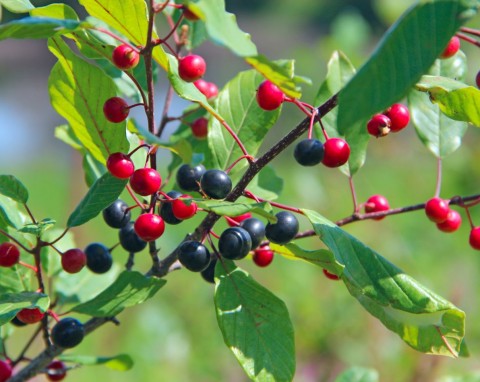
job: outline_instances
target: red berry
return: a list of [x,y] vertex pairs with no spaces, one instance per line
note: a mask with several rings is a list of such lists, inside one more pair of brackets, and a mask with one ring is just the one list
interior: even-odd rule
[[140,195],[145,196],[151,195],[158,191],[161,185],[162,181],[160,174],[154,169],[150,168],[141,168],[134,172],[130,179],[130,184],[132,188],[136,193]]
[[113,51],[112,56],[112,60],[116,67],[123,70],[128,70],[133,68],[137,66],[139,62],[140,56],[138,52],[128,45],[123,44],[116,47]]
[[425,212],[428,218],[432,221],[436,223],[441,223],[447,220],[448,215],[450,211],[449,202],[437,197],[435,197],[429,200],[428,200],[425,206]]
[[323,272],[326,277],[331,280],[339,280],[340,278],[340,277],[332,273],[325,269],[323,269]]
[[196,119],[191,125],[192,134],[197,138],[202,139],[208,136],[208,119],[203,117]]
[[271,111],[276,109],[281,106],[285,99],[285,95],[276,85],[269,81],[265,79],[260,85],[257,90],[256,97],[257,102],[260,107],[265,110]]
[[456,231],[460,226],[462,221],[461,216],[458,212],[454,210],[450,210],[446,220],[444,222],[436,224],[438,229],[441,231],[449,233]]
[[480,226],[479,226],[472,228],[472,229],[469,236],[469,243],[471,247],[477,250],[480,250]]
[[113,123],[119,123],[123,121],[128,117],[129,113],[129,109],[128,105],[125,100],[119,97],[112,97],[105,102],[103,107],[103,111],[105,116],[107,120]]
[[111,174],[115,177],[122,179],[127,179],[131,177],[134,172],[134,165],[132,161],[129,156],[123,153],[118,152],[110,155],[107,160],[107,168]]
[[65,364],[61,361],[57,360],[53,360],[47,367],[47,378],[51,381],[59,381],[64,379],[66,375],[67,372]]
[[367,124],[367,130],[369,134],[375,137],[381,137],[386,136],[390,131],[391,120],[384,114],[375,114],[370,120]]
[[74,274],[82,270],[85,265],[87,260],[86,255],[83,251],[77,248],[73,248],[63,253],[61,260],[62,267],[66,272]]
[[[198,208],[196,203],[192,201],[188,206],[183,199],[176,199],[172,201],[172,211],[174,216],[178,219],[183,220],[188,219],[192,217],[196,214]],[[191,198],[191,196],[187,195],[182,195],[181,198]]]
[[17,313],[16,317],[22,322],[26,324],[31,324],[36,323],[42,320],[44,316],[44,314],[40,309],[36,308],[24,308]]
[[260,267],[265,267],[269,265],[273,260],[274,256],[274,252],[272,251],[268,245],[260,247],[254,250],[253,256],[252,258],[255,264]]
[[218,88],[215,83],[204,81],[206,80],[200,79],[196,81],[194,81],[194,84],[201,93],[204,94],[207,99],[215,98],[218,94]]
[[324,156],[322,162],[325,166],[333,168],[338,167],[344,164],[348,161],[350,153],[350,148],[347,142],[340,138],[331,138],[325,141],[324,148]]
[[232,217],[229,218],[232,220],[227,219],[227,224],[231,227],[238,226],[238,224],[234,224],[231,220],[235,221],[235,222],[240,223],[243,221],[252,217],[252,213],[248,212],[247,213],[240,215]]
[[460,48],[460,40],[457,36],[453,36],[448,43],[446,47],[440,56],[440,58],[444,59],[449,58],[453,56],[457,53]]
[[145,213],[138,217],[134,224],[134,229],[136,233],[142,240],[147,241],[152,241],[158,239],[164,232],[165,228],[165,224],[163,220],[160,216],[153,214],[149,213]]
[[185,6],[183,8],[183,14],[186,19],[190,21],[195,21],[199,20],[199,17],[190,10]]
[[187,82],[193,82],[201,78],[205,74],[206,68],[206,64],[204,60],[201,56],[195,55],[187,55],[179,60],[178,72],[180,77]]
[[408,108],[402,104],[398,103],[393,105],[386,110],[384,114],[389,118],[391,122],[390,129],[393,132],[397,132],[401,130],[407,126],[410,120],[410,116]]
[[8,380],[12,375],[12,368],[9,362],[4,360],[0,360],[0,382],[4,382]]
[[5,243],[0,244],[0,266],[5,267],[10,267],[18,263],[20,257],[20,253],[18,247],[14,244],[9,242],[5,242]]
[[[365,205],[365,212],[368,213],[386,211],[390,209],[390,207],[388,201],[384,196],[380,195],[372,195],[367,201]],[[380,216],[382,217],[377,217],[373,219],[375,220],[380,220],[384,218],[386,216]]]

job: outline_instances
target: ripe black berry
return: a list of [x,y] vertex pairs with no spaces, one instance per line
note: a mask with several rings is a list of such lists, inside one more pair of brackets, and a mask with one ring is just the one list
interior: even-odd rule
[[110,206],[103,210],[103,216],[104,220],[110,227],[117,228],[121,228],[127,224],[130,220],[131,214],[129,209],[128,211],[128,205],[122,199],[118,199],[113,202]]
[[228,259],[235,260],[242,259],[248,254],[252,247],[252,240],[248,231],[243,228],[239,227],[232,227],[225,230],[221,235],[218,243],[220,252],[223,257]]
[[230,178],[224,171],[214,169],[212,170],[207,170],[202,176],[200,180],[200,186],[202,191],[208,196],[213,199],[224,199],[228,195],[232,188],[232,182]]
[[179,168],[177,172],[176,179],[178,186],[182,189],[186,191],[199,191],[200,187],[199,186],[200,179],[205,172],[206,171],[205,167],[201,164],[193,167],[188,164],[184,164]]
[[208,250],[204,245],[199,242],[195,241],[186,241],[181,244],[179,248],[178,259],[183,266],[189,270],[194,272],[198,272],[202,271],[207,268],[210,262],[210,254]]
[[265,226],[263,222],[258,219],[254,218],[248,218],[240,223],[240,227],[246,230],[249,234],[252,242],[251,249],[254,249],[258,247],[265,236]]
[[212,258],[207,268],[202,271],[201,270],[201,275],[204,280],[210,283],[214,283],[214,279],[215,269],[217,263],[217,259],[216,258]]
[[[174,216],[172,209],[172,202],[162,202],[158,210],[159,214],[165,222],[165,223],[169,224],[174,225],[181,223],[182,221]],[[183,195],[181,194],[183,193],[173,190],[167,193],[167,194],[170,198],[175,199]]]
[[324,150],[323,143],[316,139],[304,139],[296,145],[294,152],[294,157],[299,164],[303,166],[313,166],[319,164],[322,160],[324,156]]
[[60,320],[53,328],[51,332],[51,336],[53,343],[57,346],[64,348],[72,348],[78,345],[83,340],[85,333],[85,329],[83,324],[75,318],[68,317]]
[[299,224],[297,218],[290,212],[286,211],[282,211],[276,214],[277,219],[277,223],[272,224],[270,223],[267,224],[265,234],[268,240],[274,243],[281,244],[285,244],[291,241],[295,237],[298,232],[299,228]]
[[105,273],[112,267],[113,260],[108,248],[104,245],[100,243],[91,243],[86,247],[84,252],[87,258],[87,266],[92,272],[100,274]]
[[119,233],[119,237],[120,243],[123,248],[130,253],[134,253],[142,251],[147,245],[147,242],[141,239],[137,234],[134,229],[134,222],[130,222],[120,229]]

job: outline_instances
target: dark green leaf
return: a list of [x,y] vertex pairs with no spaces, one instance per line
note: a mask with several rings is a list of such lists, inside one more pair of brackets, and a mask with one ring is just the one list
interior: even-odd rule
[[9,10],[10,12],[17,13],[23,13],[27,12],[32,9],[34,9],[34,7],[29,0],[0,0],[0,6],[2,6]]
[[353,367],[346,370],[339,375],[335,380],[335,382],[379,382],[379,376],[377,371],[373,369],[369,369],[361,367]]
[[271,206],[268,202],[254,203],[228,202],[226,201],[214,200],[196,200],[197,206],[207,211],[213,212],[219,215],[224,216],[238,216],[250,212],[264,217],[268,219],[269,221],[276,222],[276,217],[272,214],[272,210]]
[[18,179],[11,175],[0,175],[0,194],[8,197],[19,203],[23,204],[27,203],[29,197],[28,192],[26,188]]
[[315,231],[320,238],[334,254],[338,262],[345,266],[341,277],[351,294],[362,304],[364,308],[377,318],[389,329],[395,332],[409,345],[415,349],[425,353],[458,357],[465,330],[465,313],[446,300],[432,292],[374,251],[346,232],[314,211],[303,210],[304,214],[311,222]]
[[6,223],[3,225],[7,225],[16,229],[23,226],[26,222],[25,215],[21,212],[22,205],[7,197],[0,195],[0,222]]
[[20,293],[6,293],[0,295],[0,325],[3,325],[13,319],[19,310],[26,308],[32,308],[36,307],[44,312],[48,309],[50,302],[48,295],[31,292],[22,292]]
[[371,57],[339,94],[338,125],[339,131],[343,133],[355,128],[356,122],[368,119],[375,113],[384,110],[407,95],[409,90],[430,67],[443,50],[451,37],[462,24],[475,15],[479,1],[470,1],[447,0],[443,1],[421,2],[409,9],[390,29],[386,34]]
[[95,182],[86,195],[70,216],[67,223],[69,228],[81,225],[85,223],[98,215],[101,211],[107,207],[117,199],[127,184],[128,180],[120,179],[113,177],[110,173],[106,173]]
[[268,200],[272,200],[276,199],[283,189],[284,184],[284,180],[276,174],[275,170],[270,166],[265,166],[260,172],[248,185],[248,190],[258,197],[264,199]]
[[155,295],[158,291],[167,281],[154,277],[147,277],[138,272],[128,271],[123,271],[115,282],[92,300],[84,303],[73,308],[73,311],[97,317],[105,317],[114,316],[120,313],[124,309],[142,303]]
[[35,224],[34,223],[30,223],[25,225],[21,228],[20,227],[19,232],[31,234],[36,236],[40,238],[44,232],[53,227],[56,223],[56,221],[50,218],[46,218]]
[[33,39],[48,38],[53,36],[72,32],[80,29],[88,25],[75,20],[62,20],[51,18],[43,18],[27,17],[21,19],[12,21],[8,23],[0,25],[0,41],[8,38],[21,39]]
[[215,292],[215,303],[218,323],[223,335],[225,343],[232,351],[249,378],[255,381],[292,381],[295,370],[294,335],[288,311],[284,303],[265,288],[259,284],[245,271],[235,266],[232,261],[217,262],[215,278],[216,285]]
[[84,170],[85,180],[88,187],[91,187],[99,178],[107,172],[106,167],[95,159],[91,154],[85,152],[83,159],[82,165]]
[[104,357],[81,355],[74,355],[71,354],[67,355],[61,355],[57,358],[62,361],[65,362],[78,364],[86,366],[99,365],[103,365],[113,370],[120,371],[128,371],[133,367],[134,363],[131,357],[127,354],[122,354],[114,356],[108,357]]

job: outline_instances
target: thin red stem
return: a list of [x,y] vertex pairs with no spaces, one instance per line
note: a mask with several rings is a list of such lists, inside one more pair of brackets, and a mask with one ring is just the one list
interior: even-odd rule
[[257,197],[250,192],[245,190],[244,195],[245,196],[255,200],[258,202],[267,202],[271,204],[272,206],[285,210],[301,214],[303,214],[303,212],[298,208],[282,204],[276,202],[270,201]]
[[471,44],[472,44],[477,47],[480,47],[480,42],[473,38],[462,33],[457,32],[456,35],[456,36],[465,41]]
[[141,53],[141,50],[135,46],[131,45],[128,41],[124,39],[112,32],[106,29],[99,27],[94,27],[90,29],[96,30],[100,32],[108,35],[128,46],[132,49],[138,53]]
[[[253,157],[249,155],[246,149],[241,141],[234,131],[232,130],[225,120],[218,118],[217,117],[218,120],[222,125],[229,133],[235,141],[241,150],[243,154],[247,159],[251,158],[253,158]],[[250,159],[249,161],[251,164],[252,160]]]
[[12,236],[2,229],[0,229],[0,234],[5,236],[8,238],[24,250],[29,253],[33,253],[33,250],[26,247],[16,239]]
[[35,273],[38,272],[38,268],[30,264],[26,263],[22,261],[19,261],[18,264],[25,267],[30,269],[34,271]]
[[51,242],[48,243],[48,245],[52,245],[58,242],[59,241],[66,235],[70,228],[68,227],[67,227],[58,238],[57,238]]
[[439,158],[437,160],[437,176],[435,192],[435,197],[439,197],[441,191],[442,177],[442,160],[443,159]]
[[357,202],[357,198],[354,184],[353,179],[354,178],[350,175],[348,179],[349,179],[349,185],[352,196],[353,205],[354,209],[354,213],[356,213],[359,211],[359,207]]
[[227,174],[233,169],[235,165],[241,161],[243,159],[247,159],[250,163],[254,161],[255,158],[253,156],[249,155],[243,155],[232,163],[225,171]]

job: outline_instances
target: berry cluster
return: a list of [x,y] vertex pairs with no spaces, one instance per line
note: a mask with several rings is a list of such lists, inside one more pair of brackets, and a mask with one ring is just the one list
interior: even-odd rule
[[408,124],[410,120],[410,115],[408,109],[404,104],[396,103],[389,107],[387,110],[380,114],[376,114],[371,118],[367,124],[367,130],[369,134],[377,138],[386,136],[391,132],[395,133],[404,129]]

